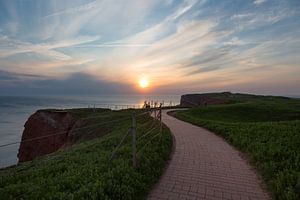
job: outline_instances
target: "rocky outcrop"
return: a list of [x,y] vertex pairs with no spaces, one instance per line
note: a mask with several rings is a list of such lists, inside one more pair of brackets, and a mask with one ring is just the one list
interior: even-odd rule
[[69,133],[76,121],[70,113],[65,111],[51,110],[38,110],[28,119],[24,126],[25,128],[23,132],[22,139],[19,149],[18,157],[20,162],[28,161],[40,156],[48,154],[56,151],[60,148],[67,142]]
[[202,106],[211,105],[224,104],[228,103],[228,100],[226,100],[226,97],[230,97],[232,94],[229,92],[225,92],[221,93],[213,93],[195,94],[190,94],[182,95],[181,98],[180,102],[180,106],[185,107],[189,107]]

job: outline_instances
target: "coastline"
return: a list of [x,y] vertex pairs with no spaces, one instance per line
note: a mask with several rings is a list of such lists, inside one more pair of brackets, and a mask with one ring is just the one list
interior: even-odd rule
[[[125,105],[131,106],[135,105],[137,107],[143,104],[144,101],[150,99],[155,100],[159,100],[163,99],[167,101],[171,101],[178,104],[180,97],[179,95],[111,95],[104,95],[102,96],[31,96],[0,96],[0,137],[1,145],[13,142],[20,142],[24,128],[25,123],[32,114],[38,110],[43,109],[60,109],[83,108],[104,108],[117,109],[128,108]],[[19,144],[15,144],[0,149],[0,168],[3,168],[11,166],[18,163],[17,155],[19,147]],[[118,107],[115,105],[123,105]]]

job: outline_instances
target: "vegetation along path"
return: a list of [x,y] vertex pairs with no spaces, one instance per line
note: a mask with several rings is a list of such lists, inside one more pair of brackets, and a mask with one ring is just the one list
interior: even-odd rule
[[167,111],[163,111],[163,122],[171,129],[176,141],[176,145],[173,156],[164,174],[159,182],[149,194],[149,199],[245,199],[249,200],[256,199],[269,199],[269,196],[261,186],[262,183],[248,163],[241,157],[240,153],[218,136],[211,132],[200,127],[179,120],[171,116],[167,115]]

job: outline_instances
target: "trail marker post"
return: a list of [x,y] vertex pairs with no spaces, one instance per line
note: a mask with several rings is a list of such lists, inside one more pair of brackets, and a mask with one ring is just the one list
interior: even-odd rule
[[157,105],[155,101],[154,108],[154,112],[155,120],[157,117],[156,105]]
[[159,110],[159,114],[160,128],[160,132],[162,135],[162,103],[160,103]]
[[133,111],[132,116],[132,131],[131,129],[132,133],[132,155],[133,167],[136,168],[137,166],[136,150],[136,120],[135,111]]

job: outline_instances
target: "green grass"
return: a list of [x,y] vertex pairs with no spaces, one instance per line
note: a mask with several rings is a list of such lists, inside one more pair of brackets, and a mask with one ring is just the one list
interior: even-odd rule
[[283,103],[273,102],[250,102],[240,103],[225,105],[217,105],[206,107],[199,109],[192,109],[188,112],[193,116],[198,116],[205,120],[209,120],[227,122],[256,122],[279,121],[300,119],[300,102],[296,102],[292,101],[292,102]]
[[251,161],[261,174],[274,198],[280,200],[295,200],[300,199],[300,106],[300,100],[280,98],[258,98],[255,100],[247,98],[241,103],[193,108],[185,111],[180,111],[175,114],[178,118],[206,128],[222,136],[233,145],[237,147],[248,155]]
[[[85,110],[78,110],[70,110],[80,118],[91,117],[97,117],[88,119],[88,124],[94,123],[92,120],[103,122],[107,122],[113,119],[127,119],[123,122],[106,124],[104,133],[99,133],[99,137],[94,136],[94,140],[88,140],[83,135],[84,141],[79,139],[75,145],[38,159],[16,166],[0,170],[0,199],[144,199],[153,185],[158,179],[162,172],[171,152],[172,144],[172,138],[169,129],[163,126],[163,134],[158,137],[151,140],[154,135],[158,133],[158,128],[150,135],[137,143],[139,149],[147,142],[148,142],[144,149],[138,153],[138,166],[135,170],[132,166],[132,159],[131,136],[129,136],[124,145],[120,148],[112,162],[108,162],[110,155],[130,126],[131,122],[130,116],[131,110],[119,111],[99,110],[95,113]],[[138,127],[137,132],[139,136],[149,129],[153,122],[152,117],[145,115],[137,118],[137,123]],[[81,131],[81,135],[88,134],[91,130]]]
[[295,102],[296,100],[287,97],[277,96],[272,96],[256,95],[252,94],[236,93],[227,92],[224,92],[220,93],[205,93],[200,95],[223,100],[228,103],[234,103],[253,102],[259,103],[264,102],[272,103],[276,102],[278,103]]

